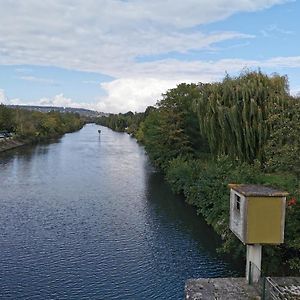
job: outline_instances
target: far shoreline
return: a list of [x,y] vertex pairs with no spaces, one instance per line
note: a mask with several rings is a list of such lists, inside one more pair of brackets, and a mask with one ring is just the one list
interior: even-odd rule
[[0,152],[4,152],[15,148],[23,146],[29,143],[29,141],[23,140],[12,138],[8,138],[6,139],[0,140]]

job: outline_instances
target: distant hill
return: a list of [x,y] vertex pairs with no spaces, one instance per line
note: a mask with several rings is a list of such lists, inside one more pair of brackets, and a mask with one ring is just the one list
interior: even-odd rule
[[96,117],[107,116],[108,114],[101,112],[99,112],[82,108],[61,107],[47,106],[40,106],[22,105],[8,105],[6,106],[14,109],[19,108],[28,110],[33,111],[45,112],[45,113],[53,111],[57,111],[61,113],[77,113],[81,115],[81,116],[90,117]]

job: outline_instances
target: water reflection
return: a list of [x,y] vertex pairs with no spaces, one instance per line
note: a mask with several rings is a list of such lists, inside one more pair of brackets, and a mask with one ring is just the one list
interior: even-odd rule
[[101,128],[101,138],[98,133],[99,126],[87,125],[81,131],[66,135],[57,142],[29,147],[20,148],[0,155],[0,225],[2,229],[0,233],[0,299],[181,299],[183,295],[183,285],[187,278],[205,276],[213,277],[237,274],[238,270],[217,255],[215,249],[219,242],[215,234],[202,220],[197,217],[193,208],[187,206],[181,198],[173,195],[160,174],[154,172],[143,149],[129,135],[113,132],[106,128]]
[[197,216],[195,209],[183,201],[185,200],[182,196],[174,195],[169,187],[164,180],[163,175],[158,173],[151,173],[147,183],[148,191],[147,196],[149,203],[157,215],[161,215],[161,219],[165,219],[179,229],[191,235],[192,239],[199,242],[202,248],[207,250],[210,252],[215,252],[216,247],[220,245],[221,240],[215,233],[211,227],[207,225],[203,219],[199,216]]

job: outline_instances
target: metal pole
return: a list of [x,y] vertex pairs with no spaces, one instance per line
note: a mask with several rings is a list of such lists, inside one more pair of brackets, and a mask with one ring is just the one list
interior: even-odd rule
[[252,283],[251,273],[252,265],[251,261],[249,261],[249,265],[248,276],[248,284],[251,285]]
[[266,278],[264,275],[263,279],[262,292],[262,300],[265,300],[266,292]]

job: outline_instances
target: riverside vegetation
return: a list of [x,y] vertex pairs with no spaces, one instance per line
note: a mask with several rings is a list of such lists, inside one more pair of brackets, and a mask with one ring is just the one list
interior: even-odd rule
[[9,108],[2,104],[0,104],[0,131],[5,130],[14,134],[14,139],[22,141],[25,143],[36,142],[51,138],[56,138],[68,132],[72,132],[80,129],[84,125],[84,121],[78,114],[68,113],[63,114],[58,112],[53,112],[45,113],[34,111],[30,111],[22,109],[15,109]]
[[266,184],[289,192],[286,213],[285,243],[281,245],[264,247],[263,271],[269,275],[300,275],[300,117],[300,99],[289,94],[287,77],[276,75],[268,76],[259,72],[243,72],[237,77],[226,76],[222,82],[206,84],[181,84],[165,93],[155,107],[148,107],[144,113],[113,114],[99,119],[97,123],[119,131],[125,131],[133,135],[145,148],[152,162],[164,173],[174,192],[183,194],[188,203],[195,206],[197,210],[223,239],[223,246],[219,251],[229,253],[233,256],[245,257],[245,248],[228,229],[229,215],[229,196],[228,183]]

